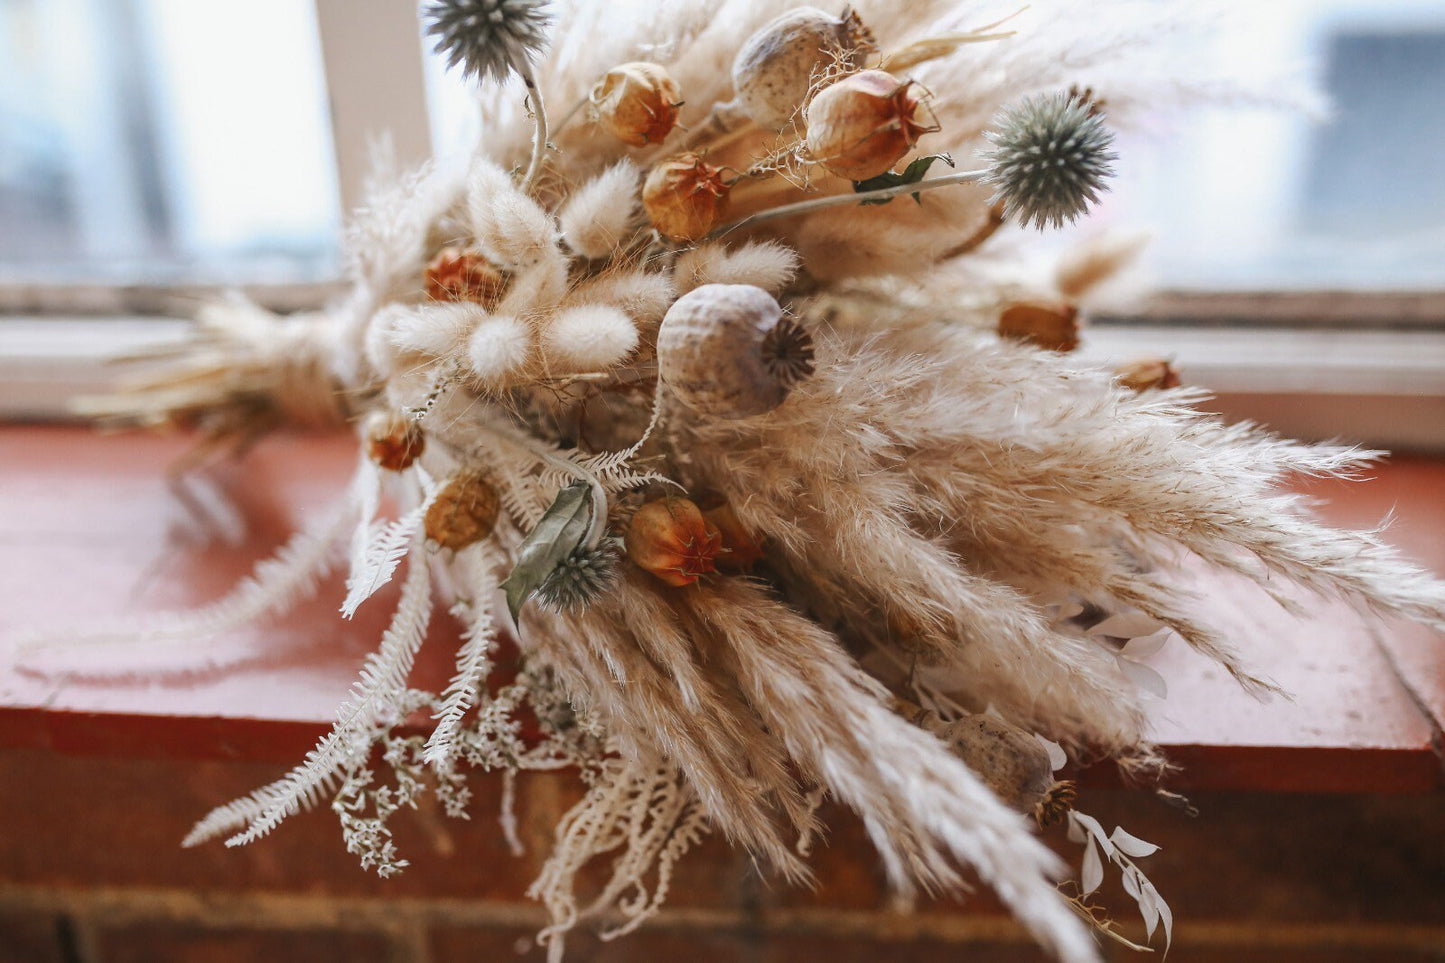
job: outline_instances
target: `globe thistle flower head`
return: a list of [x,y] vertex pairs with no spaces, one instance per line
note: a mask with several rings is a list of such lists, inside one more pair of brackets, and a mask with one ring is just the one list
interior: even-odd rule
[[537,590],[536,599],[547,609],[557,612],[581,609],[600,597],[617,579],[618,551],[605,541],[596,548],[579,547],[560,564]]
[[1083,215],[1105,189],[1117,156],[1111,150],[1113,135],[1087,101],[1069,93],[1031,98],[1003,110],[995,120],[995,128],[984,135],[995,146],[982,154],[991,167],[985,180],[998,189],[992,201],[1004,203],[1004,216],[1025,226],[1059,228]]
[[526,77],[530,72],[533,58],[543,47],[552,21],[548,0],[432,0],[422,13],[429,24],[427,33],[437,38],[435,50],[446,57],[449,69],[461,65],[464,76],[504,81],[511,69]]

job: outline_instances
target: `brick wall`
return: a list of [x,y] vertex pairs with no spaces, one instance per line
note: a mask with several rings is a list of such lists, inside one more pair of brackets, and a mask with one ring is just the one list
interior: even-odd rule
[[[574,791],[565,776],[523,779],[518,797],[527,855],[508,855],[494,821],[497,781],[478,777],[473,820],[457,823],[429,810],[396,818],[399,841],[414,866],[389,882],[364,873],[343,850],[333,816],[324,810],[297,818],[257,845],[232,851],[219,844],[182,851],[177,842],[204,811],[276,776],[280,767],[262,764],[68,756],[36,750],[5,750],[0,762],[0,961],[7,963],[170,963],[174,961],[422,961],[542,959],[530,940],[544,917],[522,894],[546,849],[549,825]],[[1189,963],[1445,961],[1445,814],[1436,795],[1305,795],[1202,793],[1191,798],[1200,812],[1194,819],[1143,794],[1096,788],[1080,801],[1109,828],[1117,823],[1164,848],[1142,864],[1173,907],[1178,922],[1171,960]],[[927,903],[908,915],[891,903],[859,825],[841,816],[814,861],[823,884],[815,891],[797,891],[759,878],[745,859],[712,839],[682,864],[666,914],[642,932],[610,944],[580,934],[568,943],[571,960],[810,961],[918,960],[1027,961],[1043,959],[992,898],[982,892],[964,905]],[[1115,887],[1104,896],[1136,937],[1131,904]],[[1109,959],[1136,959],[1129,950],[1110,948]],[[1059,839],[1073,862],[1078,851]]]

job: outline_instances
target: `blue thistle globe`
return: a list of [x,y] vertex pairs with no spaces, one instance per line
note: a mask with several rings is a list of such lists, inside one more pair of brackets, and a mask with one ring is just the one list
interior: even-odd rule
[[464,76],[503,81],[512,69],[526,77],[530,72],[533,58],[544,46],[552,20],[548,0],[431,0],[423,10],[423,16],[428,25],[427,34],[438,38],[434,50],[445,56],[449,69],[461,65]]
[[995,129],[984,134],[995,147],[981,154],[991,165],[985,181],[998,189],[992,201],[1004,203],[1004,217],[1026,226],[1059,228],[1083,215],[1107,188],[1106,181],[1114,173],[1110,163],[1118,158],[1111,150],[1114,136],[1088,102],[1072,93],[1034,97],[1003,110],[995,120]]
[[614,547],[605,542],[596,548],[580,547],[558,566],[537,590],[536,597],[545,608],[555,612],[562,612],[582,609],[606,592],[617,579],[618,553]]

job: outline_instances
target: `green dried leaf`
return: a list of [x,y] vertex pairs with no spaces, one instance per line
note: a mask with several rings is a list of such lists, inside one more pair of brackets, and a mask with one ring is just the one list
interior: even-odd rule
[[517,618],[523,604],[585,541],[595,511],[606,510],[602,507],[594,506],[590,486],[584,482],[576,482],[561,489],[554,501],[519,547],[517,563],[502,585],[513,620]]
[[[921,156],[909,164],[902,173],[889,171],[867,180],[854,182],[855,192],[861,193],[921,182],[935,161],[942,161],[951,168],[955,166],[951,156],[945,153]],[[890,198],[872,198],[859,201],[863,205],[880,205],[889,203],[894,199]],[[920,194],[916,193],[911,195],[916,202],[921,204]]]

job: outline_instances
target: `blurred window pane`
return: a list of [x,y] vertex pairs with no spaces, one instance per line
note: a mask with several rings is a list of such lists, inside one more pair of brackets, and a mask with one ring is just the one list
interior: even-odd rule
[[309,0],[249,0],[240,4],[200,0],[0,0],[0,280],[118,283],[306,281],[336,273],[338,207],[335,169],[313,5]]
[[1154,236],[1147,260],[1157,285],[1200,289],[1283,289],[1438,290],[1445,287],[1445,94],[1445,0],[1278,0],[1252,9],[1245,29],[1226,31],[1208,46],[1182,41],[1178,57],[1207,58],[1221,78],[1246,79],[1288,73],[1291,64],[1309,64],[1330,104],[1327,117],[1312,119],[1288,108],[1232,108],[1187,112],[1167,135],[1125,138],[1121,146],[1121,177],[1108,214],[1119,225],[1144,224]]

